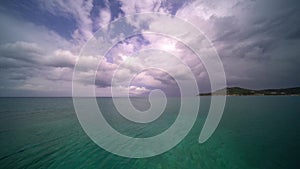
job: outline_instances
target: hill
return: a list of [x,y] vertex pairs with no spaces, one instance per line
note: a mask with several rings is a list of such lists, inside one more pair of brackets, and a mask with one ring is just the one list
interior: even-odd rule
[[[300,95],[300,87],[291,88],[273,89],[256,90],[248,89],[237,87],[230,87],[232,88],[227,88],[226,87],[227,91],[226,95],[238,96],[253,95]],[[202,96],[219,95],[223,95],[225,89],[221,89],[211,93],[201,93],[198,95]]]

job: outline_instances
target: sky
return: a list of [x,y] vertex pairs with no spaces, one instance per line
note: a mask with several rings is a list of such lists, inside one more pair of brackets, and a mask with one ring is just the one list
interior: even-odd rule
[[[147,34],[141,30],[139,35],[120,40],[105,56],[90,55],[81,57],[80,52],[94,35],[97,32],[111,31],[108,24],[121,18],[138,13],[152,12],[171,15],[182,19],[197,27],[211,43],[218,53],[223,65],[226,76],[226,82],[229,87],[237,86],[252,89],[283,88],[300,86],[300,1],[296,0],[161,0],[130,1],[126,0],[63,0],[29,0],[25,1],[17,0],[1,0],[0,5],[0,96],[28,96],[72,96],[72,84],[74,68],[80,56],[86,66],[80,73],[80,79],[75,83],[80,83],[83,95],[86,86],[94,86],[97,96],[111,96],[112,79],[117,70],[116,82],[121,82],[115,87],[120,97],[127,91],[134,96],[144,96],[154,89],[162,89],[167,95],[174,96],[180,93],[176,79],[188,82],[190,80],[184,67],[188,66],[196,80],[200,92],[206,92],[210,90],[209,76],[204,66],[199,59],[188,47],[174,39],[156,34]],[[134,56],[138,53],[150,49],[162,50],[177,56],[182,62],[172,59],[163,54],[159,55],[150,52],[147,56]],[[127,30],[142,29],[134,20],[129,20],[122,26]],[[90,68],[99,64],[94,85],[85,80],[96,75]],[[164,66],[168,72],[157,69],[143,69],[144,65]],[[147,20],[148,26],[159,26],[168,29],[168,23],[158,24]],[[123,82],[129,79],[133,79],[127,87]],[[145,24],[142,30],[147,30]]]

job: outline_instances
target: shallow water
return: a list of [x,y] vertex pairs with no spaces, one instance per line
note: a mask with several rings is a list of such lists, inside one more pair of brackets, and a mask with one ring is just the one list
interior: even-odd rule
[[[157,156],[143,159],[133,159],[116,156],[97,146],[83,131],[76,117],[71,98],[0,98],[0,168],[118,168],[139,168],[152,168],[189,169],[193,168],[202,169],[232,169],[236,168],[253,169],[300,168],[299,162],[300,138],[300,97],[280,96],[251,96],[247,97],[228,97],[223,117],[219,126],[211,138],[203,144],[198,144],[198,139],[209,105],[209,97],[201,97],[201,107],[196,123],[186,138],[175,147],[169,151]],[[148,137],[155,135],[167,129],[176,120],[179,98],[169,98],[166,112],[157,120],[147,125],[130,123],[116,112],[113,106],[111,98],[98,98],[99,105],[108,122],[118,131],[129,136]],[[136,98],[131,101],[141,109],[145,109],[149,106],[147,100],[143,98]]]

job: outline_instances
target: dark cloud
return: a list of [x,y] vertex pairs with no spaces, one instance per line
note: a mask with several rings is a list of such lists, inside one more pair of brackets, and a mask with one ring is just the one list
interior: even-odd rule
[[232,86],[243,86],[251,88],[262,88],[283,87],[300,86],[300,81],[297,74],[300,70],[298,65],[300,61],[299,54],[300,43],[299,38],[300,22],[299,20],[300,16],[299,1],[270,1],[269,0],[252,2],[242,1],[232,7],[232,11],[228,12],[225,16],[214,13],[205,22],[211,30],[207,30],[209,37],[213,39],[213,42],[221,57],[224,65],[227,76],[228,84]]
[[95,80],[95,85],[100,88],[104,88],[112,86],[111,85],[111,79],[107,78],[106,79],[102,78],[98,78],[96,79]]
[[288,39],[295,40],[299,40],[300,38],[300,28],[298,28],[294,31],[290,31],[292,32],[288,34],[286,38]]
[[43,58],[41,57],[43,54],[42,49],[37,46],[36,44],[24,42],[17,42],[13,43],[9,43],[1,45],[0,48],[1,57],[6,58],[14,59],[16,60],[25,62],[33,64],[37,64]]

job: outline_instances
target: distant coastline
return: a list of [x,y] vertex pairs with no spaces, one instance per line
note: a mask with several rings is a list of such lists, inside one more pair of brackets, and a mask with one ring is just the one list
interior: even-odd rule
[[[273,89],[256,90],[243,88],[237,87],[228,87],[230,88],[226,88],[226,95],[229,96],[269,96],[281,96],[285,95],[292,96],[300,96],[300,87],[289,88]],[[220,95],[224,95],[225,93],[225,89],[221,89],[210,93],[200,93],[199,96],[203,96]]]

